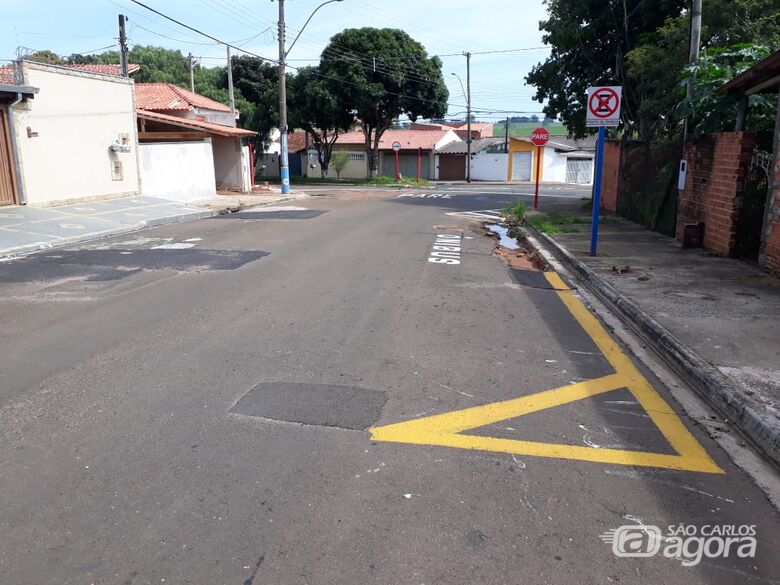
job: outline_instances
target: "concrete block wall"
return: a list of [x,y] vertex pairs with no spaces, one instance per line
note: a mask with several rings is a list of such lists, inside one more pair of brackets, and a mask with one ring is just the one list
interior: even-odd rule
[[689,223],[705,222],[703,247],[724,256],[735,256],[738,215],[738,198],[741,193],[744,175],[749,165],[755,141],[750,134],[743,132],[727,132],[703,136],[688,143],[685,148],[685,159],[689,162],[685,188],[679,195],[677,226],[677,239],[682,240],[684,226]]

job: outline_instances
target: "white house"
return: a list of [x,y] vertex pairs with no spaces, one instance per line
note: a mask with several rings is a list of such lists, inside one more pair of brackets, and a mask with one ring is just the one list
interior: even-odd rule
[[214,195],[216,189],[244,192],[250,192],[253,184],[252,171],[252,155],[249,146],[243,144],[242,139],[256,136],[255,132],[236,127],[236,115],[227,105],[169,83],[137,83],[135,89],[141,155],[143,194],[180,200],[190,200]]
[[[540,181],[544,183],[560,183],[591,184],[593,180],[595,152],[595,138],[573,139],[563,136],[552,136],[549,141],[541,150],[541,166]],[[538,149],[528,137],[511,137],[509,141],[509,152],[506,179],[513,182],[528,182],[536,180],[536,174]]]
[[133,83],[130,79],[72,68],[23,61],[0,70],[0,161],[0,203],[27,204],[34,206],[48,206],[78,201],[137,195],[140,189]]

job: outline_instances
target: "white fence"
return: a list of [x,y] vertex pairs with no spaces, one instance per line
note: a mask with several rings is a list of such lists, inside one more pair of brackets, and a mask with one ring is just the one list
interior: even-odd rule
[[474,180],[487,181],[506,181],[508,170],[508,154],[494,153],[486,153],[482,152],[473,156],[471,166],[471,177]]
[[139,149],[141,172],[141,191],[143,195],[185,202],[216,197],[216,188],[213,152],[211,142],[172,142],[139,144]]

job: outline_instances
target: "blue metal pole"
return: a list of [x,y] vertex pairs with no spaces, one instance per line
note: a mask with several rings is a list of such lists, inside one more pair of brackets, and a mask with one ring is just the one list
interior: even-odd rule
[[280,138],[280,160],[281,190],[281,194],[286,195],[290,193],[290,182],[287,135],[286,131],[282,131]]
[[603,126],[599,127],[597,144],[595,176],[594,181],[592,220],[592,228],[590,252],[591,256],[597,256],[598,236],[600,213],[600,203],[604,147],[606,134],[606,130]]

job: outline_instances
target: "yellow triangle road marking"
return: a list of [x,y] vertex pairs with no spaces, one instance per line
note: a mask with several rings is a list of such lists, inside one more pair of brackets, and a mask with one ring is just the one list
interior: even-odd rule
[[[614,374],[504,401],[488,404],[370,429],[372,439],[377,441],[440,446],[515,454],[637,466],[643,466],[708,473],[724,473],[687,429],[669,405],[652,387],[595,318],[555,273],[546,273],[547,278],[570,312],[591,337],[615,370]],[[628,389],[675,451],[677,455],[639,451],[589,447],[470,435],[463,432],[624,388]]]

